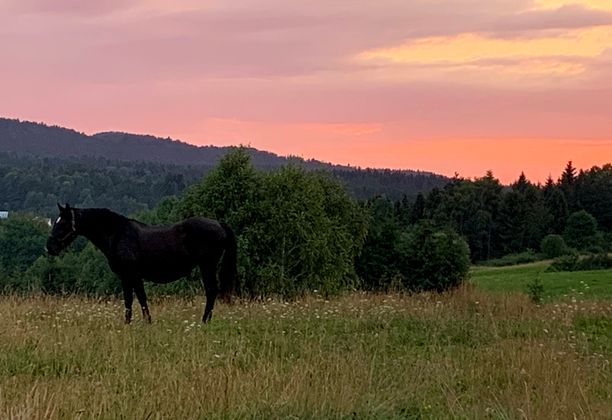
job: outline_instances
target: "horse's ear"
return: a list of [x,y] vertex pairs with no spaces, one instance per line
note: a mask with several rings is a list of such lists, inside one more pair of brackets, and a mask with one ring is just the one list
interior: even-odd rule
[[66,203],[65,205],[65,209],[68,210],[70,210],[70,206],[69,203]]
[[63,208],[59,202],[57,202],[57,206],[60,212],[62,212],[66,209],[64,208]]

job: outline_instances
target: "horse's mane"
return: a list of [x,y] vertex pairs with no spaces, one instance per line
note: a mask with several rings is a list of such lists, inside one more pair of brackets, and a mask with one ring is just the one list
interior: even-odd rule
[[88,220],[95,219],[103,220],[114,225],[122,225],[129,222],[134,222],[140,225],[145,225],[143,223],[133,219],[128,218],[107,208],[83,208],[79,210],[80,217],[84,220]]

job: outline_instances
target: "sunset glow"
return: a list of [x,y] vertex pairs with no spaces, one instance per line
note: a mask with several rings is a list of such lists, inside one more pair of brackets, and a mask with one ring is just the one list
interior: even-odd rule
[[478,178],[489,168],[504,182],[512,182],[522,170],[535,182],[558,176],[568,159],[580,169],[612,162],[612,0],[466,0],[398,2],[389,0],[287,2],[279,0],[243,1],[183,1],[105,0],[97,2],[22,0],[7,0],[0,13],[0,70],[0,116],[60,125],[88,133],[112,130],[167,136],[200,145],[246,144],[274,152],[358,166],[405,168]]
[[[522,39],[493,38],[482,34],[470,33],[448,36],[417,39],[400,46],[376,50],[360,54],[361,60],[371,60],[380,59],[395,63],[430,65],[437,65],[439,70],[447,70],[454,67],[467,70],[480,68],[489,68],[494,65],[498,66],[502,72],[517,72],[526,74],[537,73],[550,73],[571,76],[587,71],[587,66],[575,58],[600,57],[612,44],[612,26],[567,31],[563,36],[546,32],[537,37]],[[505,61],[502,66],[492,60],[510,60],[516,59],[515,63]]]
[[607,0],[536,0],[535,5],[539,8],[543,8],[554,9],[566,6],[580,5],[588,8],[606,10],[612,10],[612,3]]

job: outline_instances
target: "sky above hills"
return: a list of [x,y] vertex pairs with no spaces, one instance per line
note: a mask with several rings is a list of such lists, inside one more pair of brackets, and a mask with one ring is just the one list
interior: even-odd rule
[[291,154],[343,164],[428,170],[448,175],[481,176],[490,168],[504,183],[516,179],[522,170],[535,182],[558,176],[569,159],[582,169],[612,161],[612,0],[352,0],[295,2],[282,0],[233,1],[103,0],[88,2],[77,0],[4,0],[0,2],[0,116],[57,124],[88,133],[112,130],[168,136],[196,144],[245,144],[282,154]]

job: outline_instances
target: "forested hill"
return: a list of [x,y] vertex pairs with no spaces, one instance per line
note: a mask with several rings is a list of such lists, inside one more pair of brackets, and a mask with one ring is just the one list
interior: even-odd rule
[[[76,205],[107,206],[128,213],[153,206],[166,195],[180,194],[185,187],[199,179],[214,166],[230,148],[212,146],[198,147],[179,141],[148,136],[109,132],[91,136],[69,129],[36,123],[0,118],[0,210],[53,213],[55,200],[70,201]],[[310,169],[328,170],[345,183],[349,191],[358,199],[366,199],[379,195],[398,200],[405,195],[410,199],[449,182],[446,177],[424,172],[381,169],[361,169],[292,157],[284,157],[250,148],[249,152],[253,163],[258,169],[270,169],[292,162]]]
[[[210,146],[196,146],[168,138],[165,139],[147,135],[139,135],[115,132],[100,133],[90,136],[71,129],[31,122],[0,118],[0,151],[14,153],[20,155],[31,155],[45,157],[97,157],[114,160],[151,162],[167,164],[213,166],[229,148]],[[250,153],[254,164],[259,168],[274,167],[286,163],[287,159],[268,152],[251,149]]]

